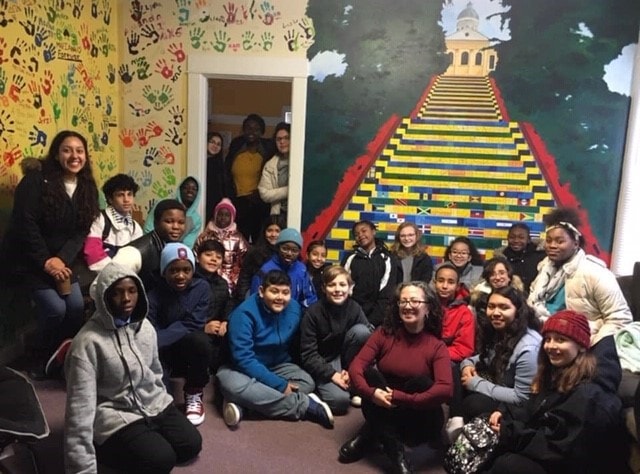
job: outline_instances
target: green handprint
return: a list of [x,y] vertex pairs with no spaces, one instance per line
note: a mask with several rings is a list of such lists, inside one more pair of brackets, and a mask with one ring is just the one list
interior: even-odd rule
[[5,71],[2,69],[0,69],[0,95],[4,95],[6,88],[7,81],[7,77]]
[[149,85],[145,85],[142,91],[143,95],[151,104],[155,104],[157,100],[157,97],[154,92]]
[[273,45],[274,36],[272,33],[268,32],[264,32],[261,36],[262,43],[262,47],[264,51],[270,51]]
[[139,79],[144,80],[151,76],[148,72],[150,65],[144,58],[142,58],[137,62],[138,67],[136,72]]
[[56,93],[55,98],[53,95],[52,97],[52,101],[51,101],[53,109],[54,119],[57,122],[61,115],[62,110],[59,103],[59,97]]
[[155,181],[153,184],[152,189],[155,194],[162,199],[166,198],[170,195],[170,191],[165,187],[163,185],[160,181]]
[[164,168],[163,173],[164,177],[163,178],[167,185],[171,187],[175,186],[177,181],[174,172],[172,168]]
[[192,46],[195,49],[199,49],[202,43],[202,39],[205,33],[206,32],[202,29],[203,28],[197,27],[190,30],[190,38]]
[[214,32],[215,43],[213,43],[213,48],[217,51],[221,53],[225,51],[227,47],[230,42],[230,38],[226,31],[217,30],[219,31]]
[[158,97],[158,103],[159,101],[162,105],[166,105],[172,98],[172,93],[171,88],[167,85],[163,85],[161,89],[160,93]]
[[254,44],[253,40],[255,36],[253,32],[250,31],[246,31],[242,36],[243,39],[242,46],[245,51],[251,50]]

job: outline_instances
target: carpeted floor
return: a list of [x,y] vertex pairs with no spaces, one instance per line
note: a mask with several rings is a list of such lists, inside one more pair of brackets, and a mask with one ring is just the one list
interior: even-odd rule
[[[363,420],[360,410],[352,408],[346,416],[336,418],[334,430],[327,430],[316,424],[304,421],[294,422],[252,419],[244,419],[234,431],[229,429],[211,403],[213,396],[210,386],[205,396],[208,402],[206,420],[199,428],[204,440],[202,453],[194,463],[176,468],[174,472],[182,474],[219,472],[224,473],[318,473],[368,473],[383,472],[388,466],[386,459],[382,454],[375,454],[354,464],[344,465],[337,461],[337,449],[356,432]],[[63,461],[63,434],[65,393],[63,381],[45,381],[34,383],[51,429],[50,436],[34,445],[33,450],[41,474],[59,474],[64,472]],[[426,445],[408,450],[408,456],[417,472],[436,474],[444,473],[441,464],[441,452]],[[17,474],[27,474],[33,471],[28,462],[27,451],[16,448],[16,457],[5,461],[5,467]],[[181,396],[177,396],[178,403],[182,403]],[[176,396],[181,391],[175,390]]]

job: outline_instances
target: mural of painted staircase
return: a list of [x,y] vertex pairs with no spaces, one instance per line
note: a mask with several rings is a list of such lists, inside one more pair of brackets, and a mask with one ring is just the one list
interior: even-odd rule
[[436,76],[431,82],[411,115],[402,119],[390,120],[377,136],[378,146],[370,147],[369,155],[360,158],[345,175],[333,203],[305,232],[306,239],[326,236],[329,261],[338,262],[353,243],[350,231],[356,221],[366,219],[378,224],[378,236],[390,244],[398,224],[404,221],[415,222],[424,234],[424,239],[434,260],[440,260],[448,243],[456,236],[469,236],[486,257],[491,257],[494,249],[504,244],[508,228],[515,222],[525,221],[531,228],[534,238],[543,231],[542,216],[556,206],[556,202],[520,125],[509,120],[495,83],[487,77]]

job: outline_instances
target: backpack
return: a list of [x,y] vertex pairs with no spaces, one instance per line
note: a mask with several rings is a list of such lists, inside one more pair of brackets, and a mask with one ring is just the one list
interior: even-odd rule
[[478,472],[491,458],[498,444],[498,435],[490,428],[487,418],[479,416],[474,418],[463,426],[461,433],[447,451],[444,458],[443,465],[448,474],[472,474]]
[[[104,221],[104,226],[102,236],[103,247],[109,257],[113,257],[119,248],[119,247],[114,245],[105,243],[106,239],[110,233],[112,227],[112,223],[108,217],[105,209],[101,210]],[[132,219],[133,225],[133,229],[135,232],[136,221]]]

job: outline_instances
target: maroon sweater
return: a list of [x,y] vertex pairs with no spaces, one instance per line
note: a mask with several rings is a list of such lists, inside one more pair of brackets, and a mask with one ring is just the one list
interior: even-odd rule
[[[393,391],[392,403],[418,409],[427,409],[439,407],[443,403],[449,401],[452,395],[452,372],[448,350],[443,342],[429,333],[410,334],[402,328],[394,335],[386,334],[382,328],[378,328],[367,341],[349,367],[349,373],[352,386],[364,397],[372,398],[375,388],[368,385],[364,377],[364,370],[376,363],[378,369],[385,377]],[[417,376],[428,376],[434,380],[433,386],[423,392],[409,394],[396,388],[406,381]]]

